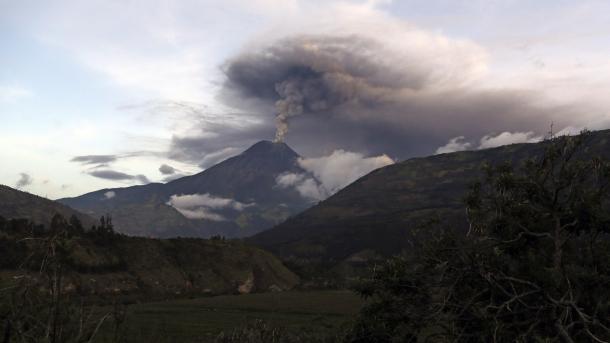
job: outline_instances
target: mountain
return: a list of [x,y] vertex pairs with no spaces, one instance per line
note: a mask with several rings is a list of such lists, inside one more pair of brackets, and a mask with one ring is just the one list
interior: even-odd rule
[[85,228],[89,228],[97,223],[94,219],[58,202],[44,198],[25,192],[14,189],[4,185],[0,185],[0,216],[9,219],[17,218],[29,220],[47,226],[50,224],[52,217],[56,214],[60,214],[66,218],[69,218],[74,215],[79,218]]
[[[326,200],[277,226],[250,238],[249,242],[274,252],[286,260],[301,261],[325,261],[335,266],[341,262],[360,261],[379,256],[394,254],[409,247],[410,230],[423,224],[433,215],[456,227],[465,227],[467,223],[463,199],[470,185],[482,175],[481,168],[484,163],[496,164],[507,161],[516,166],[527,158],[542,155],[546,142],[531,144],[518,144],[485,150],[459,152],[412,159],[375,170],[345,188]],[[592,132],[588,139],[586,153],[610,158],[610,130]]]
[[296,190],[278,187],[276,177],[283,173],[306,173],[297,164],[299,155],[286,144],[262,141],[255,144],[241,154],[226,160],[197,174],[181,178],[165,184],[158,183],[124,188],[104,189],[73,198],[59,199],[62,203],[95,217],[111,214],[116,230],[130,235],[160,237],[209,237],[213,235],[220,235],[230,237],[245,237],[264,230],[311,206],[311,200],[302,197]]

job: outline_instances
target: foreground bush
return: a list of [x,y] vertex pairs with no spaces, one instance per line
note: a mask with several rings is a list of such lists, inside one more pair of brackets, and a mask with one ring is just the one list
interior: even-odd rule
[[376,270],[373,277],[360,284],[357,290],[370,300],[349,335],[348,341],[355,342],[603,342],[610,341],[610,168],[608,162],[597,159],[581,159],[588,133],[575,137],[556,138],[548,141],[545,156],[528,161],[516,172],[509,164],[486,168],[486,180],[474,186],[467,198],[468,215],[471,226],[467,234],[433,228],[413,253],[393,258]]

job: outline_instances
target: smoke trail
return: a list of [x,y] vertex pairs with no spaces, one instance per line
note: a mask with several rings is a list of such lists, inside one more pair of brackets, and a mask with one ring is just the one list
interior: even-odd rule
[[303,114],[303,102],[304,98],[302,92],[300,91],[296,82],[286,81],[276,84],[275,88],[277,93],[280,95],[281,99],[275,102],[275,106],[277,111],[276,120],[276,131],[275,142],[283,142],[288,131],[288,118],[298,115]]

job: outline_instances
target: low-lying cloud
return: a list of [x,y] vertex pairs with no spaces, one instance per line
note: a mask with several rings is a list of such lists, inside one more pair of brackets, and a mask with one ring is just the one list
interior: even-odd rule
[[225,217],[215,211],[230,209],[237,211],[242,211],[246,208],[255,205],[255,203],[242,203],[233,199],[214,196],[208,193],[203,194],[177,195],[172,195],[167,203],[169,205],[173,207],[183,215],[190,219],[205,219],[215,221],[226,221]]
[[317,158],[303,158],[298,161],[299,166],[306,170],[315,176],[315,178],[321,182],[329,193],[333,194],[363,176],[374,170],[395,163],[392,159],[386,155],[382,155],[373,157],[366,157],[359,153],[352,152],[341,150],[336,150],[331,155]]
[[[506,131],[499,134],[488,134],[482,137],[479,141],[476,149],[487,149],[506,145],[522,143],[534,143],[542,141],[544,137],[536,134],[532,131],[526,132],[510,132]],[[476,146],[473,143],[465,141],[465,136],[459,136],[450,139],[448,143],[440,147],[436,150],[436,154],[450,153],[459,151],[470,150]]]
[[438,154],[450,153],[455,152],[467,150],[471,148],[472,144],[469,142],[465,142],[465,136],[458,136],[450,139],[448,143],[438,148],[435,153]]
[[303,173],[293,173],[289,172],[278,175],[276,178],[277,185],[281,188],[293,188],[304,198],[317,201],[325,200],[331,193],[317,180],[310,175]]
[[315,200],[323,200],[363,176],[374,170],[388,165],[395,162],[386,155],[382,155],[373,157],[366,157],[360,153],[350,152],[342,150],[336,150],[331,155],[314,158],[299,158],[298,165],[307,173],[287,173],[281,174],[276,178],[277,186],[284,188],[295,188],[303,197]]
[[533,143],[540,142],[545,137],[536,135],[535,133],[530,131],[531,132],[503,132],[497,135],[486,135],[481,138],[480,142],[479,149],[484,149],[513,144],[522,143]]

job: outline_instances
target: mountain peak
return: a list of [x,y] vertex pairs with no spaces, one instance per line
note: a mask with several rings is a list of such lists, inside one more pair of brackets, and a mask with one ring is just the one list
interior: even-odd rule
[[269,155],[289,157],[299,157],[299,155],[293,150],[284,142],[274,142],[266,140],[263,140],[256,143],[242,153],[242,155],[254,155],[258,156],[265,155]]

